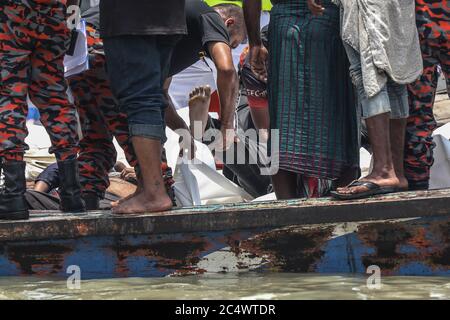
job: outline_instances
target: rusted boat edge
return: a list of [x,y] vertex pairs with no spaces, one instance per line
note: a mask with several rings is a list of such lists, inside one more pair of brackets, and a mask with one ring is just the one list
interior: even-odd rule
[[80,214],[63,214],[59,212],[35,212],[29,221],[20,221],[0,222],[0,241],[20,241],[54,239],[64,239],[91,236],[117,236],[151,234],[184,233],[203,232],[261,228],[269,227],[274,228],[294,225],[332,223],[366,221],[450,215],[450,189],[414,192],[406,192],[356,201],[334,201],[330,199],[310,200],[297,200],[200,206],[193,208],[184,208],[162,213],[155,213],[143,215],[121,216],[114,215],[107,211],[99,211]]

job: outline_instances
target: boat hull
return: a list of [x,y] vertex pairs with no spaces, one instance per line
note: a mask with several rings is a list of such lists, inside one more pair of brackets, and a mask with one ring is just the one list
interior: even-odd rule
[[[382,275],[429,275],[450,276],[450,192],[417,195],[405,194],[347,203],[329,201],[283,202],[234,206],[212,206],[193,209],[186,209],[163,215],[159,214],[119,217],[103,212],[74,215],[64,215],[60,213],[35,213],[30,221],[20,222],[0,222],[0,276],[31,276],[68,278],[74,270],[80,270],[82,279],[126,277],[156,277],[197,274],[208,272],[279,272],[344,273],[365,274],[378,267]],[[367,219],[367,211],[361,212],[365,207],[375,219]],[[378,208],[379,216],[373,216],[374,208]],[[410,216],[404,216],[407,209]]]

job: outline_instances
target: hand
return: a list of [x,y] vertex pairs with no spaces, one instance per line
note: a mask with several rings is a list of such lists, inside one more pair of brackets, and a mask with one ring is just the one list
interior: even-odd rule
[[308,7],[313,15],[319,16],[323,14],[323,11],[326,9],[320,4],[320,0],[307,0],[307,3]]
[[[180,146],[180,150],[179,157],[183,157],[186,151],[189,160],[194,160],[197,149],[195,144],[195,140],[191,134],[185,134],[187,135],[180,136],[179,143]],[[188,129],[186,132],[190,132]]]
[[267,70],[268,52],[266,48],[262,45],[258,45],[260,46],[251,46],[249,50],[250,60],[250,64],[252,72],[256,75],[258,79],[262,81],[267,82]]
[[134,168],[127,168],[123,169],[120,176],[123,180],[133,183],[137,183],[137,177]]

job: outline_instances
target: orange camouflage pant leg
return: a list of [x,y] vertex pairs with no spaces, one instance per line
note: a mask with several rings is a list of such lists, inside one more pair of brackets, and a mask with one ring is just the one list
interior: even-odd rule
[[[54,154],[58,160],[76,159],[78,148],[78,141],[76,111],[74,106],[69,103],[66,91],[67,85],[64,76],[63,60],[69,41],[69,33],[65,21],[66,16],[65,12],[66,6],[58,2],[50,4],[34,4],[29,6],[22,4],[5,4],[0,14],[2,44],[0,50],[2,65],[1,102],[0,107],[2,114],[0,132],[1,138],[1,156],[7,159],[11,157],[20,159],[26,149],[24,141],[27,133],[24,125],[27,113],[26,94],[29,94],[30,99],[39,109],[41,116],[41,121],[49,134],[52,145],[49,151]],[[12,109],[16,112],[7,112]]]
[[430,176],[430,170],[433,163],[433,150],[435,146],[432,136],[433,132],[436,128],[436,123],[433,112],[433,108],[438,80],[438,65],[440,65],[446,78],[448,91],[450,88],[450,49],[448,41],[445,43],[433,40],[422,40],[421,43],[424,68],[423,73],[418,80],[408,86],[410,105],[410,114],[407,125],[406,134],[405,157],[405,174],[409,182],[411,189],[424,189],[428,188]]
[[25,152],[28,148],[24,141],[28,133],[26,126],[26,117],[28,110],[26,98],[27,96],[30,68],[30,60],[31,50],[25,46],[29,40],[26,36],[20,38],[16,36],[18,25],[11,21],[20,21],[25,19],[26,9],[19,6],[10,5],[10,6],[5,5],[0,12],[0,159],[21,161]]
[[69,84],[78,110],[83,137],[80,142],[79,164],[80,172],[80,180],[83,192],[95,193],[102,198],[109,185],[108,174],[116,163],[117,153],[113,141],[114,136],[124,152],[127,160],[133,168],[137,162],[130,140],[126,115],[120,111],[118,103],[111,91],[105,65],[105,56],[101,53],[103,45],[98,33],[93,27],[87,26],[88,44],[91,53],[89,57],[90,69],[69,79]]
[[130,165],[135,166],[137,162],[129,139],[126,115],[120,112],[117,102],[111,92],[109,85],[104,69],[98,62],[105,59],[100,55],[96,56],[97,63],[91,64],[91,69],[83,74],[75,76],[70,79],[70,85],[75,101],[78,110],[83,136],[80,142],[79,164],[80,172],[80,180],[83,192],[91,192],[96,193],[99,197],[103,197],[105,192],[109,185],[109,181],[108,174],[115,165],[117,154],[113,141],[114,136],[119,144],[124,150],[125,155]]

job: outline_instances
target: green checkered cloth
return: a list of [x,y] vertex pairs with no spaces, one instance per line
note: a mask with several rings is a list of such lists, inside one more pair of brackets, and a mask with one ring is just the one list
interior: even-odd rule
[[270,54],[269,85],[269,104],[272,129],[278,129],[280,136],[280,169],[323,179],[338,179],[345,169],[357,165],[359,156],[356,108],[347,58],[339,33],[339,9],[328,0],[321,1],[326,9],[323,15],[319,17],[312,16],[306,5],[306,0],[291,0],[290,2],[273,5],[269,28],[269,50]]

